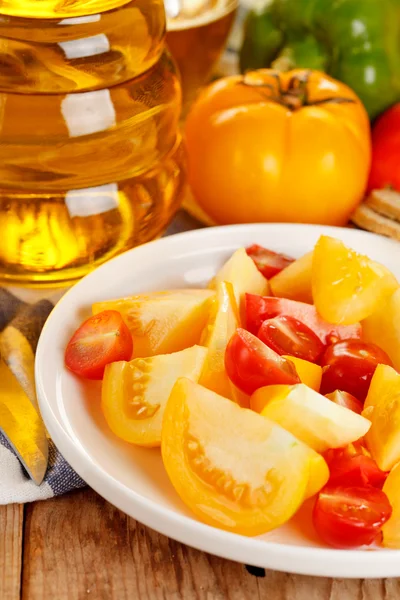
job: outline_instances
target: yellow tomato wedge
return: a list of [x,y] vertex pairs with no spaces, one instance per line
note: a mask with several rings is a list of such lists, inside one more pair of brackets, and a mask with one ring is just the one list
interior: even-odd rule
[[179,352],[166,355],[135,359],[129,362],[117,362],[109,364],[106,368],[102,386],[102,411],[109,426],[115,435],[128,442],[144,446],[160,446],[162,422],[165,406],[174,385],[178,378],[185,377],[197,382],[201,372],[207,352],[206,348],[195,346]]
[[362,322],[363,340],[376,344],[386,352],[392,361],[395,368],[400,371],[400,289],[398,289],[390,297],[387,302],[383,304],[371,315]]
[[383,486],[383,491],[387,496],[392,508],[392,514],[388,521],[382,526],[383,540],[383,546],[389,548],[396,549],[400,548],[400,478],[400,462],[390,472]]
[[[276,400],[272,397],[266,404],[261,414],[280,425],[299,439],[318,452],[323,452],[331,448],[342,447],[362,437],[369,430],[370,422],[365,418],[344,407],[337,405],[302,383],[289,387],[286,395],[280,397]],[[253,396],[257,395],[262,396],[265,388],[269,394],[268,387],[257,390]],[[262,399],[251,398],[251,405],[256,402],[261,404]]]
[[240,325],[240,321],[237,307],[232,284],[228,282],[221,282],[217,286],[216,296],[214,300],[210,315],[209,321],[203,333],[201,344],[208,348],[208,353],[200,380],[201,385],[206,387],[225,397],[231,398],[233,388],[225,370],[225,349],[230,339]]
[[133,357],[145,357],[176,352],[192,346],[199,342],[202,331],[208,320],[212,300],[215,295],[214,291],[199,289],[187,289],[185,290],[175,290],[138,295],[123,299],[100,302],[93,305],[93,314],[110,309],[120,312],[132,334],[134,342]]
[[245,294],[248,293],[264,296],[269,294],[269,288],[267,279],[263,276],[257,268],[254,262],[247,254],[245,248],[239,248],[223,266],[212,281],[210,285],[215,290],[221,282],[228,282],[232,284],[236,302],[243,319],[245,310]]
[[310,473],[308,483],[306,488],[304,500],[314,497],[327,483],[330,475],[329,468],[323,456],[319,453],[315,452],[310,448],[310,451],[313,452],[310,463]]
[[286,398],[293,386],[284,384],[277,384],[263,387],[256,391],[250,398],[250,408],[256,412],[261,414],[265,407],[269,402],[276,401]]
[[348,325],[353,324],[366,318],[378,309],[381,303],[398,288],[398,283],[393,274],[385,267],[350,249],[339,240],[328,236],[321,236],[314,249],[312,272],[312,287],[314,302],[318,312],[326,321],[336,324]]
[[400,459],[400,374],[388,365],[378,365],[373,376],[364,406],[363,415],[371,420],[371,427],[365,438],[369,450],[380,468],[384,471],[389,471]]
[[286,267],[279,273],[269,280],[271,290],[274,296],[290,299],[311,304],[313,303],[312,288],[312,274],[313,252],[309,252]]
[[294,365],[301,382],[318,392],[320,388],[322,377],[322,367],[316,364],[306,360],[291,356],[285,355],[283,357],[291,361]]
[[200,519],[210,525],[248,536],[261,534],[277,527],[292,517],[304,499],[312,463],[317,455],[300,441],[277,425],[249,410],[241,408],[236,404],[187,379],[180,379],[174,387],[165,410],[162,432],[162,458],[169,477],[179,496]]
[[[305,495],[305,499],[312,497],[326,484],[329,478],[329,470],[325,462],[319,454],[314,453],[310,468],[310,476]],[[251,409],[258,413],[262,413],[265,406],[272,401],[277,401],[287,396],[292,386],[286,385],[273,385],[262,388],[262,393],[258,394],[257,392],[252,395],[250,399],[250,405]]]

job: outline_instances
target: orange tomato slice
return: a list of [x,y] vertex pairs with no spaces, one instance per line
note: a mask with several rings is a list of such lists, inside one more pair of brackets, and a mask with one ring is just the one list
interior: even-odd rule
[[265,533],[290,519],[304,499],[311,469],[311,463],[317,455],[300,441],[277,425],[250,410],[241,408],[236,404],[187,379],[179,379],[173,389],[165,410],[162,433],[162,458],[170,480],[181,498],[201,520],[210,525],[249,536]]
[[312,287],[314,302],[318,312],[326,321],[336,324],[348,325],[353,324],[366,318],[378,309],[383,300],[400,287],[395,277],[387,268],[352,250],[339,240],[328,236],[321,236],[314,249],[312,272]]
[[202,331],[208,320],[212,300],[215,295],[214,291],[199,289],[187,289],[156,292],[134,296],[127,298],[96,303],[92,308],[94,314],[109,309],[120,312],[134,339],[134,357],[145,357],[176,352],[192,346],[199,342]]
[[135,359],[130,362],[116,362],[107,366],[102,386],[102,411],[109,426],[115,435],[127,442],[147,447],[160,446],[162,422],[165,406],[174,385],[178,378],[185,377],[197,381],[202,370],[207,350],[199,346],[195,346],[176,353],[146,358]]

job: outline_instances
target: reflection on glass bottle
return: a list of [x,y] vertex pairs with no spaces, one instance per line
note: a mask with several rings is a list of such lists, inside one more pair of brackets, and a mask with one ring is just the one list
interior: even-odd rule
[[181,75],[183,94],[183,114],[185,115],[201,89],[209,80],[227,41],[235,16],[239,0],[166,0],[167,20],[167,44],[178,66]]
[[[6,238],[0,246],[0,278],[10,281],[32,283],[65,283],[83,275],[94,266],[128,248],[157,236],[166,226],[182,199],[184,184],[184,158],[177,133],[181,99],[180,86],[174,66],[164,48],[165,21],[162,0],[135,0],[103,14],[75,15],[58,19],[41,20],[4,16],[3,1],[0,5],[0,64],[6,66],[0,70],[0,227]],[[43,6],[62,6],[50,0],[34,0]],[[23,0],[13,3],[22,11]],[[85,0],[81,5],[94,5],[94,1]]]

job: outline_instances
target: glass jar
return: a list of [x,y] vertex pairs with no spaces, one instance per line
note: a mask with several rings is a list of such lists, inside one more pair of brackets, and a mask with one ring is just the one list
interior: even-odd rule
[[0,228],[3,238],[0,247],[0,279],[7,282],[31,284],[66,284],[82,276],[94,267],[121,252],[155,237],[161,233],[182,201],[185,185],[184,155],[178,132],[181,98],[180,84],[174,65],[165,49],[165,14],[162,0],[0,0]]
[[[193,2],[189,0],[182,1],[180,13],[174,16],[172,9],[179,7],[179,2],[170,1],[167,5],[167,44],[178,66],[182,79],[183,101],[183,116],[187,113],[203,85],[208,83],[215,67],[224,49],[234,21],[239,0],[205,0]],[[191,10],[185,12],[185,8]]]

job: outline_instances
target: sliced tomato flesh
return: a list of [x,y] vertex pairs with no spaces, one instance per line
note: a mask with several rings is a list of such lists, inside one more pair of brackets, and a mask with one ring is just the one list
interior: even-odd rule
[[380,469],[374,460],[370,457],[363,454],[357,454],[351,455],[347,454],[341,450],[335,450],[329,462],[330,476],[329,485],[351,486],[373,486],[381,490],[388,474]]
[[283,254],[274,252],[259,245],[255,244],[246,249],[247,254],[251,257],[259,270],[268,280],[280,272],[293,262],[296,259]]
[[315,306],[302,302],[269,296],[261,296],[253,294],[246,294],[246,328],[252,333],[256,335],[264,321],[275,317],[279,315],[284,315],[294,317],[309,327],[319,338],[324,345],[339,340],[350,338],[361,338],[362,333],[360,324],[346,326],[334,325],[323,320],[317,312]]
[[381,490],[370,486],[358,487],[349,487],[339,486],[335,487],[327,486],[319,495],[315,504],[313,514],[313,523],[316,530],[322,540],[329,545],[338,548],[349,548],[372,544],[380,533],[382,525],[390,518],[392,511],[388,498]]
[[317,362],[325,350],[325,346],[314,332],[304,323],[293,317],[285,315],[279,315],[263,322],[258,333],[258,337],[267,345],[280,355],[289,355],[311,362]]
[[300,379],[293,364],[270,348],[255,336],[243,329],[239,328],[229,341],[225,354],[225,366],[228,376],[237,388],[246,394],[250,395],[258,389],[267,385],[300,383]]
[[98,380],[103,378],[106,365],[116,361],[127,360],[131,359],[133,348],[133,342],[131,334],[120,313],[113,310],[106,310],[91,317],[82,324],[72,337],[66,348],[65,357],[65,364],[69,370],[84,378]]
[[349,393],[338,389],[333,392],[326,394],[326,397],[335,403],[348,409],[359,414],[361,414],[363,410],[363,403],[359,400],[353,395]]
[[321,384],[321,393],[326,394],[333,392],[338,389],[347,392],[351,394],[361,401],[364,401],[367,395],[372,377],[378,364],[393,365],[388,355],[380,348],[374,344],[364,342],[358,339],[350,339],[337,342],[328,347],[321,359],[321,365],[324,367]]

